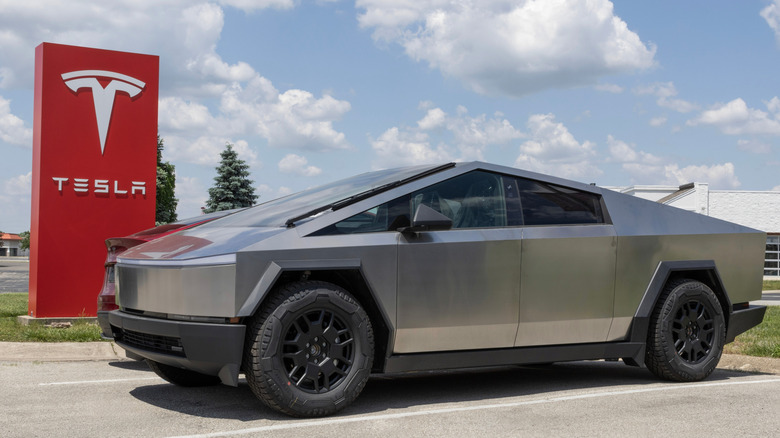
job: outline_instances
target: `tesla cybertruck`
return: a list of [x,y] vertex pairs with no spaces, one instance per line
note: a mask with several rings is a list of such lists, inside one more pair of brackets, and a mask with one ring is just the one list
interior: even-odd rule
[[430,166],[417,166],[366,173],[268,202],[131,248],[120,255],[117,265],[117,309],[108,314],[113,337],[120,346],[145,359],[156,373],[172,383],[188,386],[220,383],[236,386],[242,372],[252,391],[269,407],[294,416],[328,415],[346,407],[359,395],[370,374],[471,367],[599,359],[621,359],[630,366],[645,366],[662,379],[694,381],[706,378],[716,367],[725,344],[762,321],[765,307],[748,304],[761,297],[765,233],[753,229],[597,187],[513,168],[473,162]]

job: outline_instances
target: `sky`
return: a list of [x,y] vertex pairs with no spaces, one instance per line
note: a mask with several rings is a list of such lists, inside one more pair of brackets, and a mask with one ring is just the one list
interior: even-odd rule
[[708,183],[713,190],[780,190],[780,0],[715,1],[499,0],[168,0],[61,1],[57,0],[0,0],[0,230],[16,233],[30,229],[34,50],[42,41],[155,55],[160,56],[159,133],[166,143],[163,158],[175,165],[179,218],[198,215],[207,198],[222,151],[229,142],[249,165],[260,202],[369,170],[428,163],[478,160],[535,171],[602,186]]

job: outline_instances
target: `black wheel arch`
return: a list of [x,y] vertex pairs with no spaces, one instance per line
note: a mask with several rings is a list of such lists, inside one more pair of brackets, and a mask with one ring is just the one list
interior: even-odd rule
[[[723,313],[727,332],[732,311],[732,304],[724,287],[716,265],[713,260],[688,260],[684,261],[660,261],[633,318],[630,331],[630,342],[645,342],[648,333],[651,315],[666,285],[671,281],[684,278],[698,281],[708,286],[714,293],[718,299]],[[643,364],[644,351],[641,358],[633,358],[639,366]]]
[[372,324],[374,335],[374,356],[372,372],[380,372],[384,370],[385,363],[392,349],[391,347],[393,339],[390,320],[384,310],[379,304],[375,294],[362,271],[359,263],[345,263],[340,266],[333,264],[326,266],[315,264],[305,268],[300,264],[296,266],[287,266],[283,263],[277,263],[280,268],[260,300],[255,303],[250,315],[256,314],[268,297],[270,291],[295,282],[310,280],[328,282],[343,288],[355,297],[368,315]]

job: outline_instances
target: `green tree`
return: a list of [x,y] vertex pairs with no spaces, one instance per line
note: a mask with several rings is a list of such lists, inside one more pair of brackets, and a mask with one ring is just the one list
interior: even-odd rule
[[29,249],[30,245],[30,231],[25,231],[19,234],[20,238],[21,236],[20,248],[21,250],[25,250]]
[[215,185],[209,189],[209,199],[207,200],[205,212],[207,213],[251,206],[255,203],[258,197],[254,192],[253,181],[249,179],[249,165],[239,158],[231,143],[227,143],[226,148],[221,154],[221,161],[217,169],[217,175],[214,179]]
[[166,161],[162,161],[162,152],[164,148],[164,141],[158,134],[157,141],[157,157],[156,194],[156,225],[171,223],[177,220],[176,208],[178,204],[178,200],[175,196],[175,166]]
[[4,245],[4,243],[2,237],[4,233],[4,232],[0,230],[0,247],[1,249]]

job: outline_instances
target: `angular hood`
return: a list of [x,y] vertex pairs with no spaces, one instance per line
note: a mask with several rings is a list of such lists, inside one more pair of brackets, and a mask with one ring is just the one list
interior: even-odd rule
[[235,253],[246,247],[286,231],[283,227],[198,227],[167,236],[132,248],[121,255],[120,259],[167,260],[184,260]]

